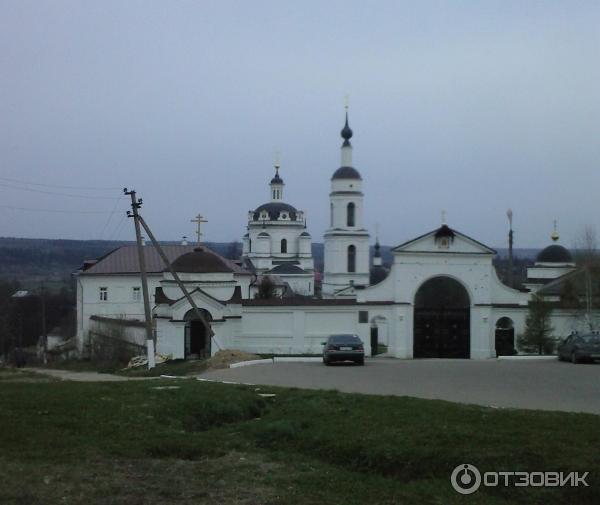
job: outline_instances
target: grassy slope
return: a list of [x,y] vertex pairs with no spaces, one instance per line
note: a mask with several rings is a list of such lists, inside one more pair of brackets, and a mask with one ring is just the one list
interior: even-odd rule
[[[194,380],[159,380],[127,383],[5,383],[0,386],[0,504],[71,503],[79,504],[260,503],[310,504],[333,503],[449,503],[466,501],[449,487],[449,473],[459,463],[471,462],[483,470],[590,471],[590,489],[483,489],[467,499],[472,503],[599,503],[600,443],[599,417],[591,415],[492,409],[425,400],[272,388],[260,390],[278,393],[275,399],[262,399],[252,387],[199,382]],[[154,389],[177,384],[179,389]]]

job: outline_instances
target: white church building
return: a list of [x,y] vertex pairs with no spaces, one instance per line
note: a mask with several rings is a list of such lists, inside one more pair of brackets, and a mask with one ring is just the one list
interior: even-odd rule
[[[392,248],[393,262],[389,269],[382,265],[379,242],[375,243],[375,255],[370,262],[370,236],[363,220],[364,200],[362,175],[352,164],[352,133],[347,118],[342,130],[341,165],[331,176],[330,222],[324,236],[324,265],[321,296],[315,296],[316,273],[304,211],[284,202],[284,184],[278,163],[269,185],[269,200],[249,212],[241,259],[231,262],[203,246],[164,246],[166,254],[214,333],[212,337],[150,245],[143,248],[148,268],[154,329],[159,353],[178,358],[192,358],[215,353],[221,349],[236,349],[257,353],[280,354],[319,354],[326,336],[337,333],[355,333],[362,338],[368,355],[373,341],[386,344],[389,356],[400,358],[458,358],[485,359],[512,352],[518,335],[524,331],[528,305],[533,293],[547,294],[552,302],[559,300],[560,282],[576,271],[570,252],[556,242],[540,252],[523,289],[514,289],[500,282],[492,262],[496,251],[443,222],[439,228]],[[124,338],[140,348],[145,345],[143,304],[136,249],[126,245],[94,261],[88,262],[76,273],[77,283],[78,348],[83,356],[89,353],[96,338]],[[558,307],[551,315],[557,337],[582,328],[581,315]],[[275,298],[257,299],[257,282],[266,276],[276,279],[279,289]]]

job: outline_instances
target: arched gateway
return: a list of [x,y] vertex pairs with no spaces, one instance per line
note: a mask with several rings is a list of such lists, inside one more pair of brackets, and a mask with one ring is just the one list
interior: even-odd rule
[[[185,338],[184,351],[185,359],[197,359],[206,357],[210,357],[211,351],[210,346],[211,340],[210,335],[210,331],[196,314],[195,310],[191,309],[185,314],[184,319],[186,321],[185,328]],[[212,316],[207,310],[200,308],[201,313],[208,324],[212,321]]]
[[465,288],[457,281],[448,277],[440,276],[431,279],[422,284],[416,294],[414,304],[414,330],[413,357],[418,358],[470,358],[470,298]]

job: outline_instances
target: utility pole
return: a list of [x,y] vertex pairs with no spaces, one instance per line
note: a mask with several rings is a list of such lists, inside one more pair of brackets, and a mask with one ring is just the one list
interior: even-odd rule
[[155,355],[156,343],[154,337],[152,318],[148,290],[147,276],[140,224],[140,217],[138,211],[142,204],[142,199],[137,199],[135,190],[129,191],[124,187],[124,194],[131,196],[131,203],[132,211],[127,212],[127,217],[133,217],[135,226],[137,248],[139,265],[141,277],[144,307],[148,362],[148,368],[153,368],[155,365]]
[[508,271],[507,282],[510,287],[514,287],[513,270],[513,236],[512,221],[513,213],[511,209],[508,209],[507,215],[509,222],[509,232],[508,236],[509,240],[508,259]]
[[196,236],[197,234],[197,244],[200,245],[201,243],[201,239],[202,235],[201,230],[201,224],[203,223],[207,223],[208,221],[200,214],[198,214],[195,219],[193,219],[190,221],[197,224]]
[[47,329],[46,316],[46,295],[44,282],[42,280],[41,287],[41,318],[42,328],[43,350],[43,363],[47,365],[48,341]]

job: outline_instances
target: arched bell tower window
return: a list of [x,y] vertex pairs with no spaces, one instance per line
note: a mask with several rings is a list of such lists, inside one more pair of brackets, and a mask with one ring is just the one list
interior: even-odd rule
[[281,240],[281,253],[287,253],[287,241],[285,238]]
[[350,227],[354,227],[355,225],[355,205],[353,202],[349,202],[347,206],[347,226]]
[[330,203],[330,227],[333,227],[334,223],[334,207],[333,203]]
[[252,250],[252,241],[250,238],[248,241],[248,251],[251,252]]
[[356,272],[356,248],[354,245],[350,245],[347,250],[347,267],[348,272],[352,273]]

